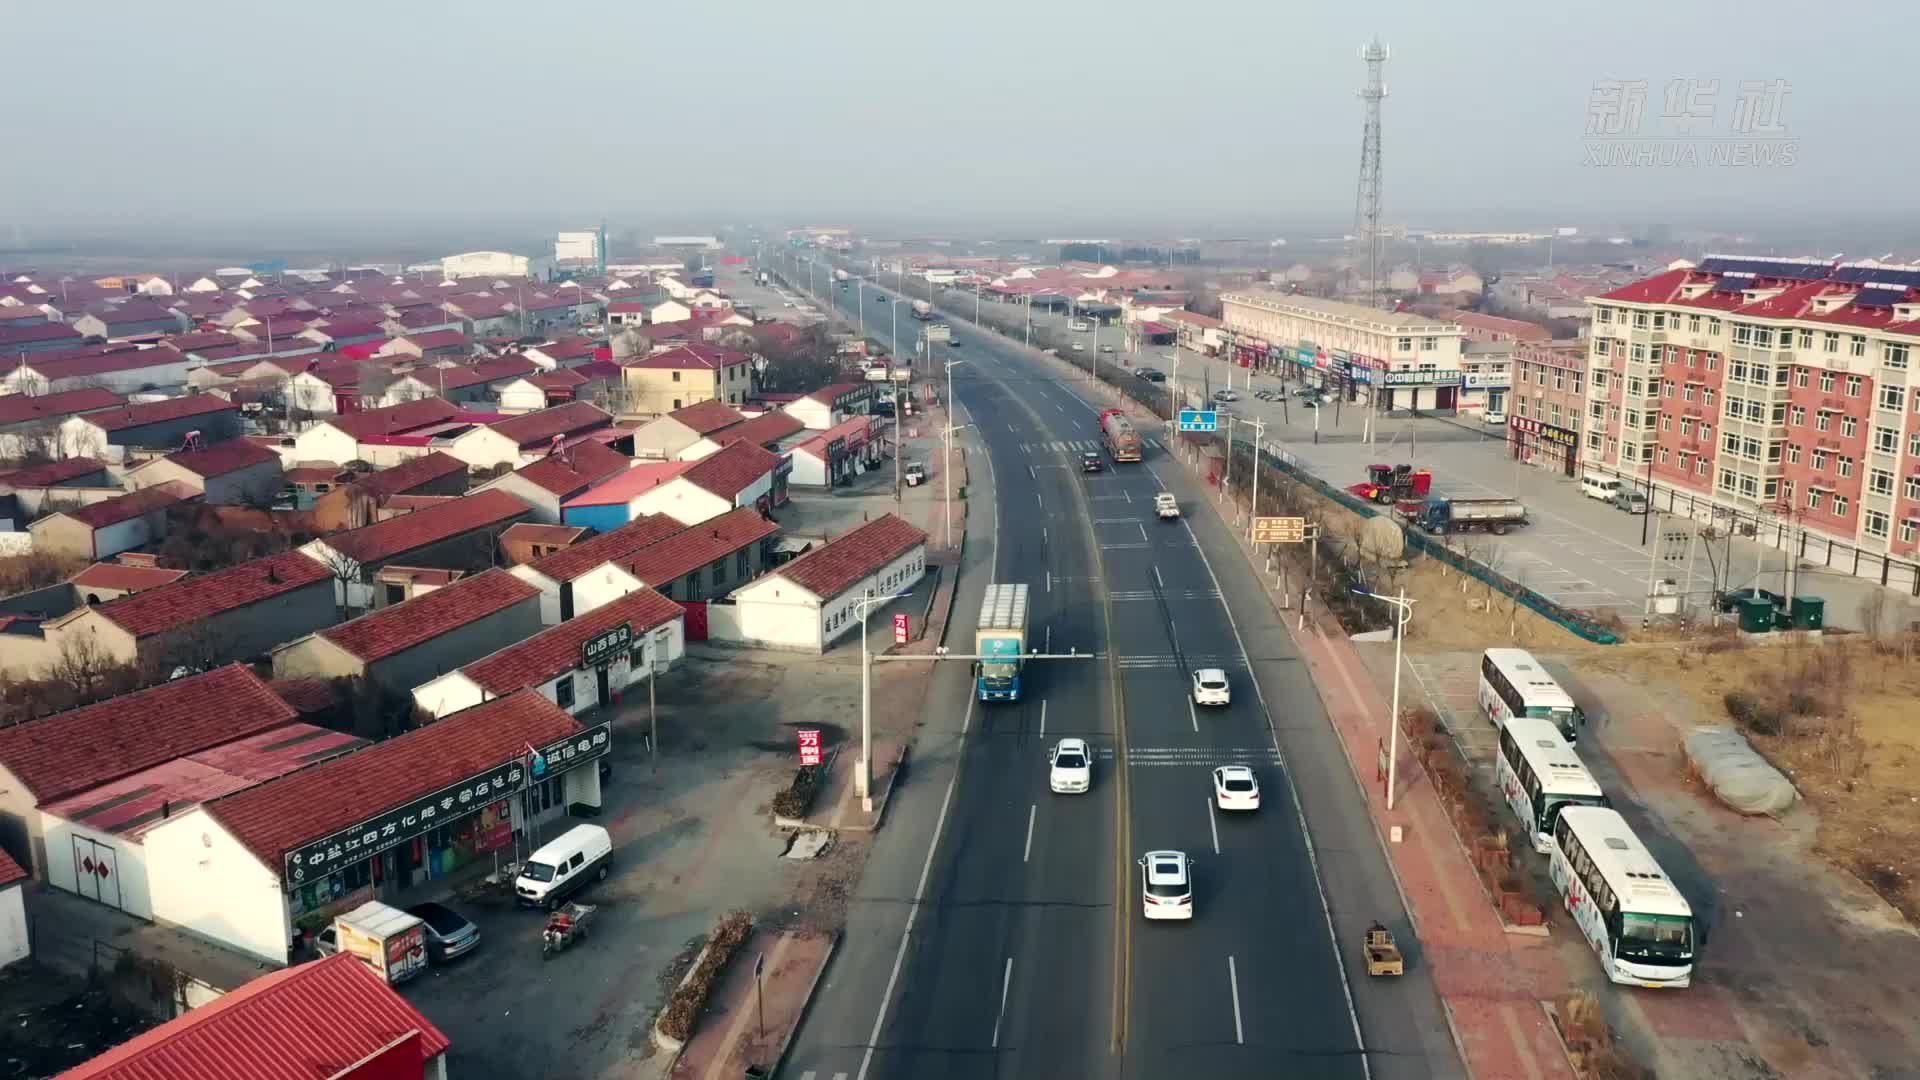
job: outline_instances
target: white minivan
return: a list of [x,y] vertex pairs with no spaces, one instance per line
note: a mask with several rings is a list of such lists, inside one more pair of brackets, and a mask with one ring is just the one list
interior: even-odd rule
[[534,852],[522,866],[514,883],[515,898],[522,904],[555,909],[569,897],[591,881],[604,879],[608,874],[611,857],[611,840],[607,830],[599,825],[582,824],[574,827]]
[[1584,494],[1591,498],[1611,503],[1622,486],[1620,479],[1592,473],[1582,475],[1581,488]]

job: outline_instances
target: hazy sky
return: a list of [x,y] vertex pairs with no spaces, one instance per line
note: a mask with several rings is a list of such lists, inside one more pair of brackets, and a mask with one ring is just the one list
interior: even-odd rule
[[[1748,220],[1755,216],[1913,214],[1918,144],[1908,134],[1912,35],[1920,16],[1907,0],[1816,7],[1778,2],[1450,3],[1111,2],[807,3],[235,3],[195,0],[183,5],[39,4],[9,9],[6,82],[14,91],[0,169],[0,223],[196,221],[384,217],[642,222],[712,228],[729,221],[810,220],[1212,229],[1351,219],[1361,126],[1359,44],[1376,32],[1392,47],[1384,121],[1386,219],[1420,226]],[[1596,81],[1646,80],[1639,133],[1664,135],[1668,81],[1719,79],[1719,93],[1696,135],[1729,136],[1740,82],[1787,80],[1781,123],[1797,144],[1792,167],[1589,166],[1582,159]]]

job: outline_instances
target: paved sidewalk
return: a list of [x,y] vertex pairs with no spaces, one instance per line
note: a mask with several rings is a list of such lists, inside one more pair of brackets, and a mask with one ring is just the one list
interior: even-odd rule
[[[1374,780],[1388,728],[1389,703],[1371,679],[1361,657],[1319,602],[1309,600],[1303,627],[1296,608],[1287,621],[1352,767],[1360,777],[1375,828],[1386,843],[1389,860],[1418,939],[1419,955],[1429,970],[1466,1066],[1476,1080],[1540,1080],[1575,1077],[1561,1043],[1540,1004],[1567,994],[1571,982],[1550,941],[1540,936],[1508,933],[1494,909],[1432,785],[1404,740],[1398,756],[1395,809],[1386,810],[1385,783]],[[1282,603],[1269,581],[1269,597],[1278,609]],[[1399,843],[1389,841],[1394,827],[1402,830]],[[1251,558],[1243,535],[1237,537],[1244,554]]]
[[[761,1070],[753,1075],[772,1076],[789,1043],[836,943],[831,935],[799,931],[756,930],[732,957],[695,1026],[691,1038],[676,1059],[670,1075],[677,1080],[739,1080],[751,1067]],[[758,957],[764,957],[764,973],[757,981],[754,968]]]

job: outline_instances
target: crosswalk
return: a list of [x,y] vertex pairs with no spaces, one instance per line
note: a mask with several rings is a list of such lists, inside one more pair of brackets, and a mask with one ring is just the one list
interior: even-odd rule
[[1280,752],[1274,747],[1141,747],[1129,748],[1126,761],[1130,767],[1155,767],[1178,766],[1211,768],[1226,764],[1254,766],[1277,766],[1281,764]]
[[[1104,441],[1099,439],[1085,439],[1083,440],[1061,440],[1020,444],[1021,451],[1028,454],[1103,451],[1105,447]],[[1149,438],[1141,440],[1143,447],[1149,449],[1165,449],[1164,445],[1156,439]]]
[[[1221,600],[1221,593],[1214,589],[1189,589],[1187,590],[1165,590],[1158,595],[1163,595],[1169,600]],[[1116,603],[1125,602],[1151,601],[1155,599],[1156,593],[1152,590],[1118,590],[1108,593],[1109,599]]]
[[[1154,669],[1171,669],[1179,667],[1181,658],[1168,654],[1153,655],[1121,655],[1115,658],[1116,667],[1129,670]],[[1195,669],[1211,667],[1244,669],[1248,666],[1244,657],[1236,655],[1196,654],[1187,654],[1184,658],[1187,666]]]

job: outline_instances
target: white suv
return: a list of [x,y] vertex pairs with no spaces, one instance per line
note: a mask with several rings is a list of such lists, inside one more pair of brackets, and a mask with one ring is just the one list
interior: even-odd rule
[[1194,670],[1192,677],[1192,700],[1195,705],[1209,705],[1226,706],[1230,705],[1230,688],[1225,670],[1218,668],[1203,668]]
[[1052,793],[1075,794],[1085,793],[1090,790],[1091,778],[1091,753],[1086,741],[1076,738],[1067,738],[1061,740],[1049,753],[1050,766],[1049,785]]
[[1192,861],[1184,852],[1173,850],[1160,850],[1146,852],[1138,861],[1142,870],[1143,892],[1143,914],[1145,918],[1155,920],[1190,920],[1193,916],[1193,901],[1190,873]]

